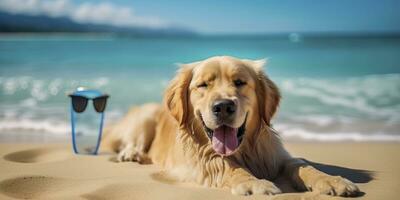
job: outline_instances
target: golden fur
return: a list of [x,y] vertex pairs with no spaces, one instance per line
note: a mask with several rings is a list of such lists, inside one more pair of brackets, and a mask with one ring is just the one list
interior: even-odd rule
[[[256,194],[276,194],[282,192],[269,180],[274,180],[278,175],[287,176],[298,190],[310,190],[326,194],[347,196],[356,194],[358,190],[357,186],[345,178],[331,176],[321,172],[299,159],[292,158],[284,148],[277,134],[270,126],[271,119],[275,113],[279,103],[280,95],[278,88],[263,72],[263,66],[266,60],[244,60],[226,56],[214,57],[198,62],[183,65],[166,90],[164,97],[163,105],[149,104],[134,108],[117,124],[107,129],[107,133],[102,143],[102,148],[110,148],[119,153],[118,161],[137,161],[141,163],[154,163],[161,166],[172,175],[181,181],[191,181],[209,187],[229,187],[233,194],[243,195]],[[233,100],[237,105],[237,109],[234,119],[231,123],[232,127],[245,126],[245,133],[242,142],[232,154],[223,156],[213,150],[210,140],[205,133],[204,126],[215,129],[218,125],[215,121],[210,110],[211,103],[221,98]],[[246,81],[243,86],[236,86],[233,82],[238,79]]]

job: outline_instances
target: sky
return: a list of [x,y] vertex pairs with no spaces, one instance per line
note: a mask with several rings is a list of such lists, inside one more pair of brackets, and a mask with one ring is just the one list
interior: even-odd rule
[[247,33],[251,34],[293,32],[367,32],[390,33],[395,32],[400,33],[400,0],[254,0],[250,1],[238,0],[205,0],[199,1],[179,0],[115,0],[111,1],[99,0],[0,0],[0,9],[15,13],[42,14],[53,16],[66,16],[78,22],[86,22],[102,24],[110,24],[120,26],[141,26],[158,27],[181,26],[201,33],[218,34],[238,34]]

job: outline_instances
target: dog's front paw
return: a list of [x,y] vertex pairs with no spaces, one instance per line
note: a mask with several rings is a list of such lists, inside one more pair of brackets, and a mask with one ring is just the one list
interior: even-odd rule
[[344,178],[339,176],[324,176],[319,178],[315,181],[311,187],[311,190],[318,193],[322,194],[326,194],[336,196],[356,196],[359,192],[359,190],[357,186],[352,182],[347,179]]
[[265,194],[270,195],[282,193],[280,189],[273,184],[272,182],[265,180],[250,180],[238,184],[234,186],[231,190],[232,194],[237,195],[244,195],[261,194]]
[[134,149],[130,147],[127,147],[123,149],[119,152],[117,159],[119,162],[130,161],[137,161],[137,158],[138,154]]
[[137,162],[140,164],[151,164],[152,162],[150,158],[145,153],[141,153],[137,151],[132,147],[131,146],[127,146],[119,152],[117,159],[119,162],[132,161]]

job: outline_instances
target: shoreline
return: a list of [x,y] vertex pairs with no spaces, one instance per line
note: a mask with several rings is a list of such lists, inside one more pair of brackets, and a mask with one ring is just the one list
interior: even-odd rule
[[[357,133],[355,138],[353,133],[349,133],[327,133],[301,132],[297,129],[297,134],[291,134],[295,132],[291,130],[278,131],[280,137],[283,143],[299,143],[303,144],[325,143],[323,144],[339,143],[343,144],[352,143],[358,144],[359,143],[377,143],[400,144],[400,135],[379,134],[369,134],[361,135]],[[0,144],[9,143],[15,143],[19,144],[30,143],[38,143],[36,144],[45,143],[67,143],[71,142],[71,133],[59,133],[55,134],[48,132],[44,132],[36,130],[23,129],[19,130],[13,129],[9,130],[0,130]]]

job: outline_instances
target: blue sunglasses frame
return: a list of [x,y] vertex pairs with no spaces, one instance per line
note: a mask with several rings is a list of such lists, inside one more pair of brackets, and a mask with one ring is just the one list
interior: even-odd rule
[[[76,114],[77,114],[74,110],[72,103],[71,104],[70,109],[71,123],[72,135],[72,139],[73,149],[75,154],[80,154],[77,147],[76,136],[75,128],[76,126]],[[104,96],[100,91],[96,90],[77,90],[77,91],[72,94],[72,95],[76,95],[88,98],[88,99],[92,99],[98,97]],[[105,114],[104,113],[105,109],[103,112],[100,112],[101,118],[98,136],[97,139],[95,148],[93,152],[86,153],[88,154],[97,155],[99,149],[102,136],[103,125],[104,123],[104,118]],[[106,96],[109,97],[107,94]]]

